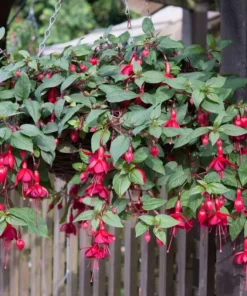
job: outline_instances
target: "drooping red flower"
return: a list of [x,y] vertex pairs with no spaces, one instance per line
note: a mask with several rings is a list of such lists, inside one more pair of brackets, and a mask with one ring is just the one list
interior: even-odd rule
[[55,103],[57,98],[60,97],[60,92],[58,88],[54,87],[52,89],[51,87],[48,91],[48,101],[51,103]]
[[5,251],[4,260],[4,267],[6,270],[8,261],[8,256],[11,246],[11,244],[13,240],[17,240],[17,232],[15,228],[11,225],[7,223],[7,224],[1,236],[0,235],[0,239],[3,239],[4,241],[4,247]]
[[223,151],[222,146],[219,146],[218,149],[217,157],[214,158],[208,166],[207,170],[211,168],[218,172],[218,173],[221,179],[222,178],[224,177],[224,169],[225,171],[226,167],[237,168],[237,165],[236,165],[232,163],[226,158],[223,155]]
[[23,239],[19,238],[16,242],[16,245],[20,252],[21,251],[22,251],[25,246],[25,243]]
[[9,169],[13,170],[15,163],[15,158],[13,154],[12,153],[12,147],[10,146],[9,145],[8,149],[9,150],[2,155],[3,158],[3,162],[5,166],[11,168]]
[[130,76],[134,74],[133,70],[133,66],[132,64],[128,64],[124,66],[121,68],[121,74],[125,75]]
[[235,253],[233,257],[236,264],[240,265],[243,264],[243,271],[245,274],[246,279],[245,282],[245,290],[247,290],[247,238],[245,238],[244,241],[244,247],[243,251],[242,251]]
[[191,230],[191,229],[193,225],[191,220],[189,221],[181,212],[182,209],[180,200],[179,199],[176,203],[175,208],[175,213],[170,214],[170,216],[174,219],[178,221],[178,224],[172,227],[170,243],[167,249],[167,253],[169,253],[173,238],[176,236],[178,227],[179,228],[181,229],[185,229],[187,231]]
[[27,162],[25,159],[22,163],[22,167],[19,171],[16,176],[15,185],[17,185],[19,183],[30,183],[34,178],[33,172],[29,169],[27,167]]
[[34,179],[35,183],[25,191],[25,194],[30,198],[36,199],[38,198],[42,200],[44,197],[49,195],[49,193],[47,189],[39,184],[40,180],[40,176],[38,170],[34,171]]
[[127,163],[129,164],[133,161],[134,157],[134,152],[133,154],[132,148],[133,147],[129,146],[128,151],[124,154],[124,158]]
[[101,244],[109,244],[113,243],[114,239],[115,241],[115,236],[112,234],[108,232],[104,229],[101,229],[97,231],[94,235],[94,243]]
[[66,237],[69,238],[71,234],[77,235],[75,234],[77,234],[76,227],[73,222],[74,216],[73,218],[72,212],[70,215],[69,222],[63,224],[60,228],[60,232],[65,232]]
[[3,158],[0,158],[0,183],[4,183],[7,177],[7,167],[5,167],[3,162]]
[[87,171],[93,174],[107,173],[109,169],[109,166],[107,160],[110,156],[106,154],[103,147],[101,147],[94,153],[92,153],[84,150],[83,152],[87,155],[90,155],[89,162],[89,164],[87,168]]
[[110,192],[109,191],[106,187],[101,184],[97,184],[93,183],[94,184],[89,185],[85,190],[86,195],[93,196],[97,195],[106,200],[109,200],[110,196]]
[[173,108],[171,112],[171,114],[170,119],[166,122],[164,123],[163,127],[177,128],[181,127],[180,126],[176,119],[176,109]]
[[149,150],[151,155],[155,157],[157,157],[159,152],[159,148],[155,145],[151,145]]
[[242,196],[242,192],[241,189],[237,189],[235,201],[234,199],[234,206],[235,210],[239,213],[241,213],[244,208],[244,201]]

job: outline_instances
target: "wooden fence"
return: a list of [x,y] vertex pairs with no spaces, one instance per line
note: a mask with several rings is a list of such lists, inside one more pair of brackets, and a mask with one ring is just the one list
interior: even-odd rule
[[[4,270],[3,257],[3,246],[0,246],[0,296],[7,296],[78,296],[140,296],[213,296],[215,283],[215,260],[214,235],[209,234],[203,230],[194,230],[190,232],[180,231],[174,241],[169,255],[166,251],[166,246],[158,247],[153,237],[148,245],[143,239],[135,239],[134,221],[127,222],[125,229],[109,229],[117,238],[111,246],[111,258],[100,263],[100,268],[91,284],[90,280],[91,276],[90,261],[84,257],[84,251],[79,249],[90,245],[90,239],[85,230],[81,230],[78,236],[72,236],[69,240],[65,240],[65,235],[59,231],[59,221],[64,212],[57,209],[47,215],[48,201],[42,201],[42,214],[49,226],[50,239],[40,238],[32,234],[27,234],[23,236],[26,243],[25,249],[20,253],[13,243],[9,259],[8,269]],[[57,190],[61,188],[61,181],[57,181]],[[21,198],[14,196],[15,200]],[[211,240],[209,249],[209,240]]]

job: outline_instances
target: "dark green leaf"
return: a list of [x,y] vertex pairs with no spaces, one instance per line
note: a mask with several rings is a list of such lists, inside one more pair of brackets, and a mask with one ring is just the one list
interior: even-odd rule
[[14,90],[15,98],[18,100],[24,100],[29,98],[29,96],[31,88],[31,83],[26,73],[22,71],[20,75],[16,84],[15,85]]
[[141,215],[143,216],[139,216],[140,221],[141,220],[146,224],[151,226],[155,224],[155,220],[154,216],[148,215]]
[[112,155],[113,164],[116,164],[117,160],[128,150],[130,144],[130,140],[129,138],[122,135],[117,137],[112,141],[110,149],[111,157]]
[[149,226],[144,223],[140,221],[135,225],[135,229],[136,237],[142,236],[141,235],[143,234],[148,230]]
[[33,120],[36,124],[39,120],[41,116],[41,106],[39,102],[37,101],[36,101],[25,99],[24,101],[24,105],[27,110],[29,114],[33,119]]
[[74,220],[73,222],[85,221],[90,220],[94,218],[95,214],[93,210],[89,210],[85,211],[77,216]]
[[113,213],[111,212],[113,211],[108,211],[102,216],[102,220],[107,224],[114,227],[122,228],[123,226],[123,225],[118,215]]
[[179,221],[175,219],[168,215],[162,214],[160,214],[155,217],[155,223],[157,223],[159,227],[164,228],[169,228],[175,226],[179,224]]
[[10,145],[18,149],[28,151],[33,152],[33,145],[32,140],[28,137],[25,136],[19,131],[12,133],[10,140]]
[[128,175],[124,175],[116,174],[113,179],[113,187],[118,196],[121,197],[128,189],[131,183],[129,179]]
[[159,208],[166,203],[166,200],[157,198],[150,198],[148,199],[143,202],[143,207],[141,207],[145,210],[153,210],[157,208]]

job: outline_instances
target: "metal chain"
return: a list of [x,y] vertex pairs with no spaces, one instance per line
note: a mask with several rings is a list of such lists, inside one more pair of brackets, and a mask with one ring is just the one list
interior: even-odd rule
[[34,11],[34,5],[36,1],[37,0],[32,0],[32,2],[31,2],[29,11],[28,15],[26,19],[31,22],[32,22],[33,26],[34,26],[35,30],[38,30],[38,26]]
[[51,33],[51,29],[54,24],[56,21],[56,17],[61,7],[61,4],[62,0],[58,0],[58,1],[55,6],[55,10],[54,14],[50,17],[50,20],[49,25],[44,34],[44,37],[42,42],[40,43],[39,47],[38,58],[41,55],[44,50],[46,45],[45,44]]
[[149,0],[144,0],[145,2],[146,9],[147,13],[147,16],[150,18],[152,18],[149,8]]
[[128,4],[128,0],[122,0],[123,4],[124,2],[125,8],[125,13],[127,20],[127,28],[130,34],[130,43],[133,43],[133,30],[131,20],[130,10]]

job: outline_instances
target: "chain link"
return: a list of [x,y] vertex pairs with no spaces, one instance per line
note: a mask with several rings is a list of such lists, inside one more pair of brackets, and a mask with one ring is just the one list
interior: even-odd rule
[[55,6],[55,10],[54,14],[50,17],[50,20],[49,25],[44,34],[44,37],[42,42],[40,43],[39,47],[38,58],[41,55],[44,50],[46,46],[45,44],[51,33],[52,26],[53,26],[56,21],[56,17],[61,7],[62,0],[58,0],[58,1]]
[[123,4],[124,2],[125,8],[125,13],[127,20],[127,28],[130,34],[130,43],[133,43],[133,32],[131,20],[130,10],[128,4],[128,0],[122,0]]

